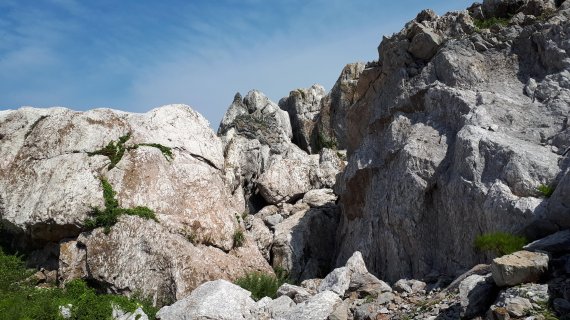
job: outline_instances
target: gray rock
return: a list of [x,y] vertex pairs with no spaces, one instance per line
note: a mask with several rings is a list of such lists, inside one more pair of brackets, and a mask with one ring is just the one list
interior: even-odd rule
[[161,308],[157,314],[157,318],[162,320],[205,319],[218,319],[223,320],[246,319],[250,319],[251,314],[251,310],[255,308],[255,302],[250,298],[251,292],[224,280],[217,280],[210,282],[204,283],[193,291],[190,295],[172,305]]
[[307,204],[312,208],[317,207],[328,205],[334,205],[336,201],[337,197],[334,193],[332,189],[315,189],[309,191],[305,194],[303,198],[303,202]]
[[279,214],[274,214],[264,218],[263,221],[268,227],[273,228],[277,225],[283,221],[283,217]]
[[[138,292],[144,297],[150,298],[155,304],[161,306],[183,298],[202,283],[212,280],[221,279],[234,280],[248,272],[259,271],[271,273],[271,269],[252,240],[247,238],[243,246],[226,253],[218,248],[202,245],[195,245],[187,238],[179,234],[170,233],[166,228],[155,222],[132,216],[123,216],[107,235],[101,228],[81,234],[77,240],[64,243],[61,247],[60,265],[66,267],[69,273],[63,274],[61,280],[65,282],[72,279],[69,274],[85,279],[95,279],[110,291],[128,293]],[[78,271],[71,268],[77,267]]]
[[270,256],[271,246],[273,242],[273,234],[269,228],[265,224],[262,220],[256,216],[249,215],[245,220],[246,228],[249,234],[254,240],[259,250],[267,262],[270,260]]
[[407,279],[401,279],[394,283],[393,287],[395,291],[403,293],[403,292],[408,293],[412,293],[413,291],[409,284],[408,283]]
[[441,37],[432,31],[430,30],[424,30],[422,33],[418,33],[414,36],[408,49],[411,54],[415,57],[421,59],[428,60],[432,58],[436,53],[438,48],[442,41]]
[[345,149],[346,145],[348,128],[347,127],[347,114],[351,105],[357,100],[357,84],[365,66],[363,63],[352,63],[345,66],[335,84],[327,96],[323,97],[321,101],[322,105],[321,111],[317,120],[316,135],[317,144],[314,148],[317,150],[321,148],[334,146],[339,149]]
[[[423,31],[416,20],[408,23],[402,31],[384,39],[378,48],[379,60],[361,73],[356,91],[359,97],[347,113],[347,144],[348,164],[335,186],[342,212],[337,241],[338,248],[337,265],[341,265],[354,251],[360,251],[367,258],[369,270],[390,282],[405,278],[422,278],[434,271],[440,274],[455,274],[481,262],[483,257],[472,245],[477,236],[499,230],[514,233],[525,229],[537,219],[546,220],[557,229],[569,221],[566,169],[560,146],[567,144],[565,116],[569,112],[570,96],[566,88],[568,81],[566,62],[570,57],[564,48],[567,38],[566,13],[558,12],[546,23],[539,21],[530,26],[513,25],[498,29],[496,33],[480,32],[476,36],[472,17],[465,11],[448,14],[420,24],[441,37],[442,43],[429,61],[419,61],[409,52],[411,39]],[[535,101],[523,92],[530,77],[540,80],[534,93]],[[557,186],[551,198],[543,198],[536,188],[542,184]],[[478,52],[473,44],[479,41],[489,43],[493,49]]]
[[306,290],[302,287],[296,286],[291,284],[285,283],[279,287],[277,291],[277,295],[278,297],[283,296],[287,296],[292,299],[296,303],[300,303],[305,301],[311,297],[311,294]]
[[542,305],[547,304],[550,298],[548,285],[544,284],[525,284],[505,289],[501,291],[497,299],[491,309],[504,308],[512,317],[522,317],[530,314],[536,304]]
[[366,273],[362,273],[352,272],[350,279],[350,283],[348,289],[349,292],[358,292],[359,297],[374,296],[379,296],[379,294],[386,292],[391,292],[392,288],[386,283],[380,280],[373,275],[367,272]]
[[554,310],[558,313],[562,315],[566,315],[570,314],[570,302],[567,300],[559,298],[555,298],[552,303]]
[[523,283],[538,281],[541,277],[548,269],[549,258],[547,254],[537,252],[519,251],[512,254],[507,255],[494,259],[491,265],[492,276],[495,282],[498,286],[512,286]]
[[495,298],[497,289],[494,284],[491,275],[485,276],[475,275],[471,275],[461,282],[459,286],[459,298],[462,309],[461,316],[468,319],[484,313],[490,306]]
[[70,319],[72,315],[72,314],[71,310],[73,306],[71,304],[67,304],[67,305],[60,306],[58,307],[59,311],[60,316],[65,319]]
[[343,303],[336,293],[329,291],[324,291],[314,296],[302,303],[297,305],[281,316],[276,318],[276,320],[326,320],[330,315],[334,313],[338,304]]
[[342,298],[348,289],[351,281],[351,277],[352,273],[347,267],[343,267],[335,269],[324,278],[319,287],[318,292],[331,291],[336,293]]
[[290,92],[289,96],[280,100],[279,103],[280,108],[286,111],[289,115],[293,130],[293,142],[301,148],[309,153],[314,153],[316,145],[316,136],[314,133],[315,124],[322,107],[321,100],[325,95],[325,89],[321,86],[316,84],[306,89],[298,89]]
[[274,236],[274,240],[271,251],[273,259],[272,261],[273,267],[280,267],[284,269],[289,273],[289,277],[295,281],[300,281],[320,277],[324,277],[333,264],[334,241],[339,217],[338,207],[324,207],[300,211],[292,215],[276,226]]
[[570,230],[564,230],[553,234],[541,239],[535,241],[525,246],[524,249],[528,251],[542,251],[547,252],[553,254],[557,254],[566,253],[570,251]]
[[263,298],[257,302],[255,310],[252,314],[254,319],[273,319],[278,318],[289,311],[293,307],[295,306],[295,302],[289,297],[284,295],[274,299],[267,297]]

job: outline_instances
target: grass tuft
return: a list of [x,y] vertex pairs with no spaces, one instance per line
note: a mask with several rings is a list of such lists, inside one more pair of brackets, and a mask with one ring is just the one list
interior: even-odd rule
[[475,19],[474,21],[474,25],[479,29],[487,29],[495,25],[506,26],[509,24],[510,19],[508,18],[500,18],[492,17],[494,18],[484,19]]
[[474,244],[475,248],[481,251],[487,251],[492,252],[497,255],[504,255],[519,251],[529,242],[526,238],[518,236],[503,232],[495,232],[481,235],[476,238]]
[[537,189],[544,197],[549,198],[553,193],[555,189],[555,188],[548,185],[547,185],[542,184],[538,186]]
[[234,232],[233,239],[234,243],[233,246],[234,248],[241,247],[244,245],[245,241],[245,236],[244,232],[240,229],[238,229]]
[[139,146],[144,146],[153,147],[159,149],[162,153],[165,158],[169,161],[173,160],[173,156],[172,149],[163,145],[156,143],[140,143],[142,144],[137,144],[137,148]]
[[252,272],[246,274],[242,277],[236,280],[235,284],[251,292],[252,294],[252,298],[257,301],[264,297],[276,298],[278,288],[287,281],[282,275],[277,277],[270,274],[259,272]]

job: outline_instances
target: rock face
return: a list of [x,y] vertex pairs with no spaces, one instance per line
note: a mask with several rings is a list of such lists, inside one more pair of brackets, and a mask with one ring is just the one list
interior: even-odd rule
[[[523,232],[539,237],[563,228],[568,222],[568,153],[568,117],[570,102],[570,59],[567,49],[570,11],[559,9],[551,14],[545,9],[537,9],[547,21],[524,15],[524,24],[514,21],[509,25],[480,30],[473,25],[476,6],[468,11],[455,12],[439,17],[432,13],[421,13],[400,32],[384,39],[380,45],[378,62],[371,64],[360,74],[355,94],[360,98],[348,109],[347,122],[348,165],[335,188],[342,210],[341,226],[339,231],[337,265],[342,265],[353,251],[361,251],[372,272],[390,281],[406,277],[420,278],[434,271],[450,274],[483,261],[483,255],[475,251],[472,244],[478,235],[494,231]],[[525,10],[521,5],[524,1],[493,1],[493,3],[513,3],[513,8],[485,10],[485,18],[502,18]],[[553,195],[547,199],[538,189],[542,184],[555,189]]]
[[[44,109],[25,108],[0,112],[0,187],[2,236],[10,240],[12,246],[34,248],[63,241],[54,259],[59,262],[59,278],[64,281],[79,277],[96,282],[113,292],[124,293],[140,291],[158,303],[170,302],[181,297],[204,281],[220,278],[234,279],[250,269],[272,272],[253,241],[246,241],[246,247],[234,249],[234,234],[244,228],[235,216],[244,210],[243,196],[232,194],[225,178],[225,167],[221,140],[213,133],[205,119],[186,105],[171,105],[155,109],[145,114],[132,114],[106,109],[78,112],[62,108]],[[157,221],[125,216],[105,234],[101,228],[85,232],[84,222],[91,214],[94,207],[104,210],[106,203],[103,179],[113,189],[119,206],[123,208],[147,207],[156,213]]]
[[292,215],[276,226],[274,239],[272,247],[272,263],[273,267],[279,267],[288,271],[290,278],[297,281],[319,277],[323,277],[330,269],[333,263],[334,242],[339,216],[338,207],[334,206],[332,207],[327,207],[307,209],[299,211]]
[[357,94],[357,84],[360,76],[365,66],[363,63],[352,63],[345,66],[335,84],[329,93],[321,101],[322,105],[320,114],[317,120],[316,145],[316,149],[333,145],[340,149],[346,149],[347,134],[348,130],[347,125],[347,116],[350,106],[357,101],[359,97]]

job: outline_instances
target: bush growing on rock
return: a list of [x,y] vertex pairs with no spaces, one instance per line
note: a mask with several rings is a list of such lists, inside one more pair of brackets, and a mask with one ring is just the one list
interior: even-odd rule
[[104,178],[100,178],[103,189],[103,193],[105,204],[105,209],[93,208],[92,214],[94,218],[87,219],[84,224],[85,229],[94,229],[98,227],[105,227],[105,233],[108,233],[113,225],[117,223],[119,216],[125,214],[138,216],[145,219],[150,219],[158,221],[153,210],[147,207],[139,206],[127,209],[125,208],[120,208],[118,201],[115,197],[116,193],[112,188],[111,184]]
[[476,238],[474,244],[475,248],[481,251],[488,251],[493,253],[497,255],[504,255],[512,253],[521,250],[523,246],[527,244],[528,242],[526,238],[518,236],[503,232],[495,232],[481,235]]
[[282,284],[286,282],[286,278],[285,273],[281,272],[276,272],[277,276],[260,272],[252,272],[246,274],[242,277],[236,280],[235,284],[251,292],[252,294],[252,298],[257,301],[264,297],[276,298],[277,290]]

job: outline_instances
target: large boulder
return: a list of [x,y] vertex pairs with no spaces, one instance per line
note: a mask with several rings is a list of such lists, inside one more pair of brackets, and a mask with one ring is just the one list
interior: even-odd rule
[[494,259],[491,265],[492,276],[495,282],[498,286],[514,286],[522,283],[537,282],[545,274],[548,269],[549,256],[546,254],[538,252],[520,251]]
[[[155,109],[145,114],[132,114],[106,109],[77,112],[62,108],[42,109],[24,108],[14,111],[3,111],[0,115],[0,135],[2,139],[0,150],[0,200],[1,204],[0,218],[5,228],[12,234],[26,238],[27,243],[52,241],[56,242],[64,238],[77,236],[93,207],[104,208],[101,177],[108,181],[116,193],[119,204],[126,208],[145,206],[155,211],[162,225],[172,231],[187,235],[191,232],[197,236],[206,236],[213,245],[228,250],[232,247],[231,235],[239,228],[233,214],[243,211],[243,201],[231,194],[224,178],[224,161],[221,142],[212,131],[204,118],[186,105],[171,105]],[[118,144],[121,137],[125,140],[123,147],[117,146],[117,154],[111,156],[99,154],[112,143]]]
[[[484,261],[485,255],[475,250],[472,244],[478,235],[499,231],[514,233],[525,231],[539,235],[539,227],[548,225],[548,232],[554,232],[568,224],[567,161],[566,118],[570,109],[570,92],[567,72],[570,61],[566,48],[570,26],[566,22],[570,13],[559,9],[547,23],[537,20],[527,25],[497,26],[495,32],[476,32],[473,20],[467,11],[454,12],[441,16],[418,17],[398,33],[384,38],[378,49],[379,61],[370,64],[360,75],[356,91],[359,97],[349,109],[347,116],[348,164],[335,187],[342,213],[337,242],[337,265],[342,265],[354,251],[361,251],[371,271],[389,281],[405,278],[421,278],[435,271],[441,274],[454,274]],[[431,58],[421,55],[412,44],[414,38],[427,29],[442,40]],[[555,189],[550,199],[537,189],[545,186]],[[536,81],[534,94],[525,93],[524,88]],[[485,43],[489,50],[483,50],[476,43]]]
[[255,305],[250,292],[238,286],[224,280],[218,280],[210,282],[204,283],[188,296],[170,306],[166,306],[159,310],[156,317],[161,320],[180,320],[203,319],[235,320],[240,319],[251,319],[251,312]]
[[[2,239],[12,246],[25,249],[48,248],[51,256],[37,259],[45,254],[32,254],[30,263],[50,268],[59,268],[59,277],[63,282],[76,278],[83,278],[116,293],[140,292],[161,304],[179,299],[202,282],[218,278],[234,279],[249,270],[272,271],[254,243],[248,239],[241,249],[234,240],[234,234],[243,233],[243,227],[235,215],[244,211],[243,197],[233,194],[225,176],[225,167],[221,140],[213,132],[203,117],[186,105],[169,105],[141,114],[133,114],[107,109],[78,112],[62,108],[42,109],[27,108],[0,112],[0,204],[0,219],[2,226]],[[96,213],[109,213],[117,207],[127,209],[146,207],[142,212],[154,212],[156,218],[148,220],[126,215],[119,217],[117,224],[91,230],[95,225],[85,223]],[[50,250],[58,245],[60,250]]]
[[471,319],[486,312],[496,297],[498,290],[495,285],[491,276],[492,275],[483,276],[475,274],[464,279],[459,285],[459,294],[460,304],[462,308],[461,316],[466,319]]

